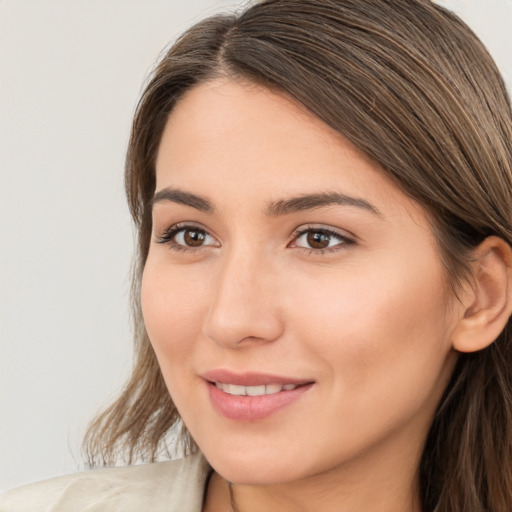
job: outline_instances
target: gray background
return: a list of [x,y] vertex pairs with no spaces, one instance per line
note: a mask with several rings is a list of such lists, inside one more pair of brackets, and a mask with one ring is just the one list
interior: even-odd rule
[[[0,489],[81,469],[80,440],[89,418],[119,390],[131,367],[131,343],[128,302],[132,231],[123,193],[123,162],[131,117],[144,79],[162,48],[192,23],[214,12],[241,4],[233,1],[189,0],[0,0]],[[470,24],[491,50],[510,86],[512,79],[512,0],[452,0],[440,2],[453,8]]]

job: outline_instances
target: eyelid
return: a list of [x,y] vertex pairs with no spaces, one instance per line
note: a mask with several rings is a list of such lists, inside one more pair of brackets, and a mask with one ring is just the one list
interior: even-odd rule
[[[310,253],[314,253],[321,254],[327,252],[334,252],[345,249],[348,247],[356,244],[356,237],[345,231],[331,226],[309,224],[304,226],[300,226],[294,230],[291,236],[291,240],[288,245],[289,247],[306,250]],[[342,242],[332,247],[320,248],[310,248],[293,245],[300,237],[310,232],[315,232],[315,231],[324,233],[331,236],[339,239]]]
[[[167,245],[173,250],[188,251],[199,251],[208,247],[219,247],[220,244],[216,238],[204,227],[194,222],[185,222],[187,221],[174,224],[165,229],[162,234],[156,236],[155,242],[158,244]],[[176,243],[173,239],[181,232],[186,231],[187,230],[195,230],[203,232],[209,237],[215,241],[215,243],[206,244],[194,247],[195,246],[189,246]]]
[[356,241],[357,237],[348,230],[321,223],[309,223],[307,224],[303,224],[299,226],[293,230],[292,237],[310,231],[323,231],[340,237],[346,239],[350,239]]

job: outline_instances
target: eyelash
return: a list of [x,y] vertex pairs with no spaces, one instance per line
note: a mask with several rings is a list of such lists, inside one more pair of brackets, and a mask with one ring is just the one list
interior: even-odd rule
[[177,243],[174,239],[179,233],[189,231],[194,231],[202,233],[208,236],[210,236],[207,231],[199,227],[194,225],[184,224],[176,224],[167,229],[164,233],[157,238],[157,243],[162,245],[168,244],[172,250],[188,252],[189,251],[197,251],[205,248],[205,246],[194,247],[182,245]]
[[[307,227],[296,231],[292,235],[292,239],[288,247],[291,243],[295,243],[303,236],[309,233],[313,232],[317,233],[340,240],[340,243],[332,247],[320,248],[310,248],[291,245],[305,252],[309,255],[314,254],[321,254],[337,252],[357,243],[353,239],[336,231],[327,228],[311,226]],[[206,247],[211,247],[213,244],[195,247],[183,245],[176,243],[175,238],[179,233],[189,231],[194,231],[202,233],[207,236],[211,236],[206,230],[194,225],[184,224],[177,224],[172,226],[157,238],[156,242],[163,245],[168,244],[172,250],[185,252],[202,250]]]
[[319,249],[302,247],[296,247],[305,251],[308,255],[315,254],[333,253],[347,248],[350,246],[355,244],[355,241],[347,236],[340,233],[340,232],[327,228],[312,226],[308,226],[304,228],[295,231],[292,236],[292,242],[296,243],[301,237],[309,233],[317,233],[340,240],[340,243],[332,247],[328,247]]

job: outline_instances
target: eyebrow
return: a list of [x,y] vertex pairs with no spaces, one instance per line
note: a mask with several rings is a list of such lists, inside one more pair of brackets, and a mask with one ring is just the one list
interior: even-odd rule
[[214,209],[211,203],[206,199],[195,194],[177,189],[172,187],[167,187],[155,193],[148,206],[152,207],[157,203],[165,201],[169,201],[189,206],[203,212],[212,213]]
[[290,213],[295,212],[335,205],[347,206],[359,208],[370,212],[378,216],[382,216],[377,208],[366,200],[336,192],[327,192],[325,193],[308,194],[285,200],[281,200],[271,204],[266,211],[266,215],[273,216],[285,215]]
[[[309,210],[334,205],[348,206],[362,209],[381,217],[380,211],[374,205],[363,199],[336,192],[327,192],[323,193],[307,194],[287,199],[280,200],[270,204],[264,213],[268,216],[279,216],[301,211]],[[206,213],[213,213],[215,209],[209,200],[201,196],[172,187],[168,187],[156,192],[150,202],[151,207],[157,203],[165,201],[169,201],[184,205]]]

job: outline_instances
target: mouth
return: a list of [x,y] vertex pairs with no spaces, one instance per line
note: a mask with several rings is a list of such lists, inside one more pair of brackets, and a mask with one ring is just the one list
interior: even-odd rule
[[236,373],[226,370],[215,370],[202,375],[207,387],[209,397],[215,410],[223,416],[231,420],[244,421],[256,421],[263,420],[284,408],[302,399],[314,385],[315,381],[307,379],[302,379],[259,373]]
[[284,391],[291,391],[302,385],[290,384],[271,384],[251,386],[247,386],[228,383],[220,382],[212,382],[216,387],[226,393],[231,395],[242,396],[255,396],[272,395]]

